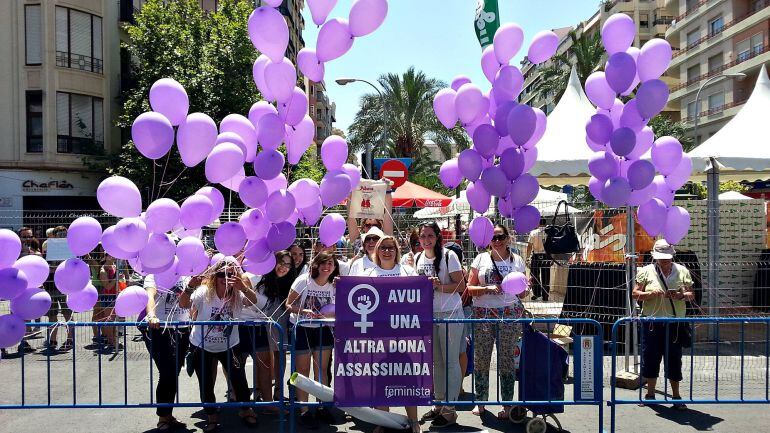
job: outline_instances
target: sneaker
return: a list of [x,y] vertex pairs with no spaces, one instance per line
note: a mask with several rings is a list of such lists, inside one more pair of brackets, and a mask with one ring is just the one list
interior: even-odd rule
[[307,429],[311,430],[315,430],[319,428],[319,424],[313,413],[309,410],[300,415],[299,419],[299,423]]
[[316,419],[321,422],[325,424],[334,424],[336,421],[330,410],[324,407],[319,407],[316,412]]
[[432,421],[436,419],[439,415],[439,411],[438,410],[434,408],[425,413],[421,418],[422,423],[423,422]]
[[60,350],[64,351],[68,351],[74,348],[73,343],[74,342],[67,340],[60,348]]
[[457,417],[448,418],[445,414],[441,414],[434,419],[431,424],[431,428],[442,429],[440,428],[445,428],[457,425]]
[[[687,408],[686,404],[682,403],[674,403],[672,407],[673,407],[673,409],[681,411],[687,410]],[[682,399],[681,396],[677,396],[679,397],[672,397],[672,400],[680,400]]]
[[35,350],[27,341],[23,340],[19,344],[18,348],[18,352],[20,353],[24,352],[25,353],[35,352]]

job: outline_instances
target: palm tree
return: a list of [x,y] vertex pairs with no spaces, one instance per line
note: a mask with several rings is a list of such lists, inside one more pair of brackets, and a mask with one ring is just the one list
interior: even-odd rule
[[[435,142],[445,158],[451,158],[454,152],[468,147],[470,141],[462,128],[458,126],[448,131],[439,121],[433,111],[433,99],[436,93],[447,84],[429,77],[411,67],[401,75],[390,73],[379,76],[378,82],[383,90],[383,98],[376,94],[366,94],[361,99],[359,111],[349,129],[349,141],[352,153],[364,150],[367,143],[372,143],[375,156],[384,157],[407,157],[417,159],[429,156],[424,147],[426,139]],[[384,146],[379,143],[384,128],[387,138]]]
[[540,79],[534,89],[540,99],[545,100],[553,99],[555,101],[559,100],[567,87],[572,66],[574,65],[580,82],[584,84],[589,75],[597,70],[603,64],[606,53],[603,47],[599,31],[588,34],[583,33],[579,36],[573,29],[569,34],[573,44],[566,51],[553,57],[550,64],[541,70]]

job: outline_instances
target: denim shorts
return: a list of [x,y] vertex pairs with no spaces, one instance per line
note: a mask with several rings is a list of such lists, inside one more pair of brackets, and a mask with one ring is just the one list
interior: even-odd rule
[[296,329],[296,336],[295,353],[302,354],[320,350],[331,350],[334,346],[334,341],[333,328],[329,326],[312,327],[302,326],[298,326]]

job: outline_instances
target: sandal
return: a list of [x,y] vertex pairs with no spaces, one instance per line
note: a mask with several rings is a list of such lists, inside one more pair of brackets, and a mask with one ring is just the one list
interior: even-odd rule
[[485,407],[482,405],[478,405],[472,409],[471,413],[476,416],[482,416],[486,411]]
[[241,418],[241,420],[246,427],[251,428],[256,428],[259,424],[257,416],[253,411],[248,411],[243,414],[239,415]]
[[186,424],[183,423],[174,418],[170,418],[172,419],[159,420],[157,424],[157,430],[161,432],[169,431],[174,429],[178,429],[185,428]]
[[[652,395],[645,395],[644,398],[645,401],[652,400],[656,400],[656,396],[654,394]],[[645,407],[650,405],[650,403],[641,402],[637,405],[640,407]]]
[[503,408],[497,415],[498,420],[502,421],[506,421],[510,419],[510,415],[511,407],[507,406],[504,406]]

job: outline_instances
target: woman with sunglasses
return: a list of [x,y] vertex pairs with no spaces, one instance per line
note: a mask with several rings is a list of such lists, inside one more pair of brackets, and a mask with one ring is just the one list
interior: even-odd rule
[[[434,319],[464,319],[460,294],[465,287],[462,265],[454,252],[443,247],[443,240],[440,229],[435,222],[421,225],[419,237],[423,252],[416,254],[415,261],[418,274],[429,276],[433,282],[434,292],[433,305]],[[440,323],[433,325],[434,391],[436,400],[457,401],[459,394],[462,375],[460,370],[459,355],[463,341],[463,323]],[[422,421],[432,421],[431,427],[441,428],[456,425],[457,416],[453,406],[433,407],[423,415]]]
[[[473,317],[479,319],[498,319],[521,318],[525,312],[521,299],[526,296],[526,292],[517,296],[504,293],[501,289],[501,284],[505,276],[512,272],[527,272],[523,259],[509,249],[510,236],[507,228],[499,224],[494,227],[494,232],[489,250],[478,255],[471,265],[468,287],[469,292],[473,298]],[[521,332],[520,325],[512,323],[495,324],[491,323],[474,324],[474,374],[476,398],[481,401],[487,400],[489,392],[489,379],[490,365],[493,347],[497,345],[497,361],[500,378],[501,396],[504,401],[512,401],[515,382],[514,349]],[[502,420],[508,419],[511,406],[505,406],[497,417]],[[484,405],[478,405],[471,412],[480,417],[485,411]]]
[[[334,345],[333,329],[331,325],[316,323],[302,323],[302,320],[334,318],[334,312],[322,312],[325,306],[335,303],[335,294],[334,279],[340,274],[335,257],[327,252],[321,252],[314,257],[311,263],[310,272],[297,278],[293,285],[286,301],[286,307],[291,313],[290,321],[296,325],[295,351],[297,372],[309,377],[311,358],[313,362],[314,376],[319,377],[322,384],[329,385],[330,381],[327,367],[331,360],[331,352]],[[325,408],[318,408],[317,416],[310,412],[307,406],[300,409],[300,421],[306,428],[313,429],[319,427],[317,418],[328,420],[332,417]],[[308,392],[297,389],[297,401],[308,402]]]
[[[250,355],[256,360],[258,385],[263,401],[268,401],[271,397],[275,401],[279,400],[285,367],[280,361],[285,355],[285,348],[288,343],[288,318],[285,307],[285,302],[292,285],[297,277],[297,272],[294,266],[295,262],[289,251],[280,251],[275,254],[276,264],[272,271],[263,276],[246,273],[257,295],[257,304],[244,308],[242,315],[243,320],[259,320],[270,319],[280,326],[280,335],[277,327],[273,326],[241,330],[240,343],[241,350],[250,349],[244,352],[244,357]],[[252,338],[258,343],[255,347],[251,347]],[[272,413],[278,412],[271,407],[267,410]],[[275,380],[276,388],[272,389],[272,380]]]
[[[239,331],[237,325],[193,325],[190,337],[190,341],[194,354],[192,358],[193,365],[199,384],[200,395],[202,403],[215,403],[216,399],[214,391],[216,362],[221,364],[233,389],[236,401],[247,402],[251,399],[244,367],[234,350],[239,342]],[[255,292],[250,287],[250,282],[241,273],[240,266],[234,258],[226,257],[215,265],[213,274],[206,275],[201,286],[196,288],[188,285],[180,297],[179,302],[180,308],[191,308],[191,315],[194,321],[228,321],[240,316],[243,307],[257,303]],[[204,431],[209,432],[217,431],[220,425],[216,407],[204,407],[208,417]],[[258,425],[257,416],[251,408],[243,407],[239,414],[245,425],[252,428]]]
[[374,261],[376,254],[376,248],[378,241],[386,235],[383,231],[376,227],[372,227],[364,234],[361,237],[363,248],[363,254],[351,262],[348,275],[355,276],[363,275],[367,270],[372,268],[375,266]]

